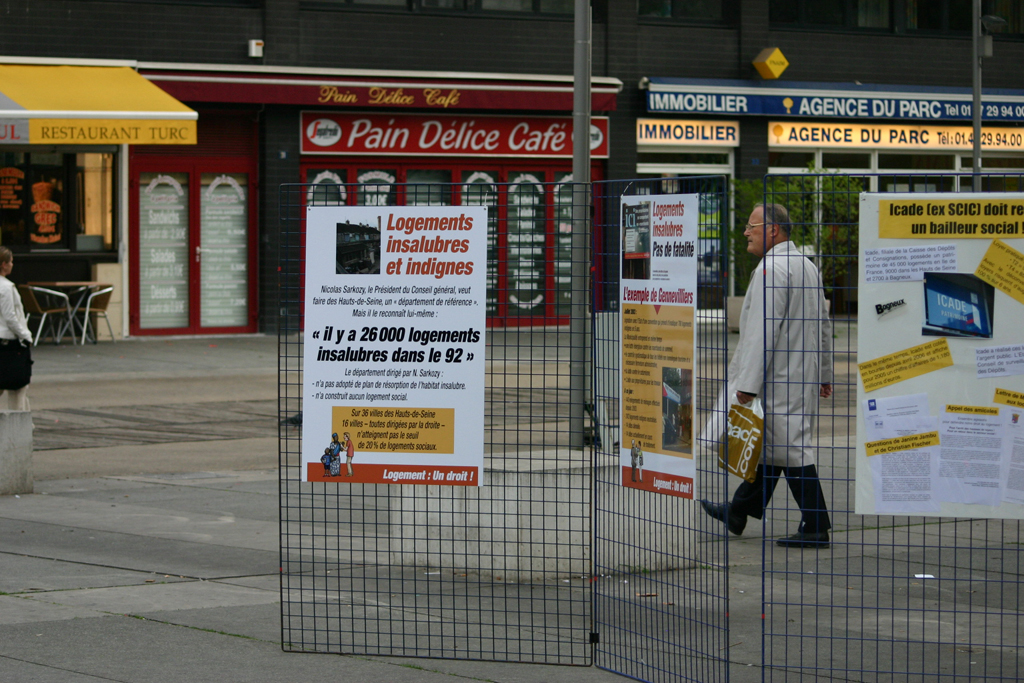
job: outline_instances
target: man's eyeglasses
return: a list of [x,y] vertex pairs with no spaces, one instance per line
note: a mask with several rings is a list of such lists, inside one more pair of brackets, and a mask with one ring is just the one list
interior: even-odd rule
[[745,226],[744,231],[746,231],[756,227],[760,227],[765,225],[764,221],[761,223],[755,224],[747,223]]

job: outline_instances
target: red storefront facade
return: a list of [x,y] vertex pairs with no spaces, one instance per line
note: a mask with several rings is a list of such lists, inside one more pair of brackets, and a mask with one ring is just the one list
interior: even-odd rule
[[[249,67],[140,64],[140,72],[161,88],[199,111],[199,144],[193,154],[183,148],[180,156],[136,154],[133,158],[132,223],[132,334],[256,331],[277,312],[269,283],[259,286],[257,278],[271,279],[276,255],[278,183],[313,183],[306,200],[351,204],[420,204],[485,203],[491,207],[488,283],[488,318],[491,325],[557,324],[565,321],[569,305],[569,249],[571,240],[572,86],[571,77]],[[216,255],[237,273],[247,261],[248,325],[211,327],[203,315],[203,287],[194,281],[188,295],[196,304],[186,327],[142,326],[141,306],[162,310],[151,295],[163,291],[146,280],[146,273],[161,273],[161,264],[141,262],[137,227],[143,215],[141,193],[159,174],[185,173],[200,193],[213,181],[206,166],[229,162],[237,165],[232,175],[254,201],[248,210],[247,258],[234,251],[234,261]],[[614,110],[621,82],[606,77],[593,82],[594,117],[590,137],[593,179],[603,179],[609,151],[609,120],[600,114]],[[256,145],[228,150],[204,133],[204,110],[220,131],[254,129]],[[203,206],[190,208],[199,226],[188,229],[194,240],[182,250],[197,273],[207,253],[201,239]],[[299,155],[275,147],[283,129],[272,130],[270,120],[289,121]],[[241,282],[226,292],[231,303],[241,303]]]
[[[570,117],[474,115],[445,113],[417,114],[303,111],[300,126],[303,182],[326,187],[309,189],[308,199],[353,205],[382,204],[426,205],[485,204],[489,209],[487,314],[491,325],[558,324],[569,314],[572,224],[572,121]],[[608,118],[595,117],[591,127],[592,178],[602,179],[603,160],[608,157]]]

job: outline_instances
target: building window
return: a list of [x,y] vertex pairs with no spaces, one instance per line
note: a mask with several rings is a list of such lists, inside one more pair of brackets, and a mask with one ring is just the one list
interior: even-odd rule
[[879,153],[877,165],[879,170],[901,170],[924,171],[954,170],[955,159],[954,155],[932,154],[905,154]]
[[990,14],[1003,18],[1008,23],[997,35],[1019,35],[1024,34],[1024,0],[989,0],[983,3],[983,14]]
[[0,243],[17,251],[53,250],[83,252],[112,251],[117,245],[115,226],[115,159],[113,153],[8,152],[0,151]]
[[822,165],[824,169],[871,169],[871,153],[828,152],[822,152]]
[[970,33],[972,26],[971,16],[972,0],[906,0],[906,18],[908,30],[914,30]]
[[728,151],[720,153],[694,152],[652,152],[638,151],[638,164],[660,164],[697,165],[724,165],[732,163]]
[[525,14],[541,14],[572,15],[574,11],[574,0],[309,0],[320,6],[336,5],[355,8],[369,8],[374,7],[400,9],[415,11],[469,12],[495,12]]
[[250,8],[257,8],[261,6],[261,0],[118,0],[124,2],[152,4],[185,5],[228,6]]
[[722,22],[730,19],[730,0],[638,0],[638,15],[642,17],[679,19],[678,20],[702,22]]
[[814,28],[871,29],[889,29],[891,25],[890,0],[769,0],[769,20],[772,24]]
[[[907,31],[937,32],[970,34],[972,27],[971,13],[972,7],[972,0],[903,0],[905,4],[905,18]],[[995,35],[1021,35],[1024,31],[1024,2],[1020,0],[982,0],[982,14],[998,16],[1008,22]]]
[[467,0],[472,10],[479,1],[479,9],[486,11],[516,12],[523,13],[574,14],[574,0]]

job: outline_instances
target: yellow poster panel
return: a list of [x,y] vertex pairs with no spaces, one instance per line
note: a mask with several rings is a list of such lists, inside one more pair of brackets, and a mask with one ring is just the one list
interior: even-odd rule
[[951,367],[953,363],[948,342],[944,337],[936,340],[868,361],[858,365],[865,392],[868,392],[947,367]]
[[877,455],[911,450],[940,445],[940,440],[938,431],[933,431],[926,433],[909,435],[873,441],[865,443],[866,453],[868,457]]
[[403,408],[371,406],[334,406],[332,410],[332,428],[344,443],[343,433],[349,433],[356,452],[447,454],[454,454],[454,436],[455,408]]
[[1018,408],[1024,408],[1024,393],[1000,388],[996,388],[993,402]]
[[927,199],[879,200],[879,237],[908,239],[923,238],[966,238],[989,239],[1000,236],[1011,237],[1024,237],[1024,199],[963,199],[963,195],[949,195],[957,199],[937,198],[933,195]]
[[946,413],[983,415],[998,416],[1000,410],[996,407],[961,405],[954,405],[950,404],[946,406]]
[[630,304],[623,308],[623,354],[622,365],[623,405],[622,446],[628,449],[635,440],[644,450],[693,459],[693,400],[694,308],[689,306]]
[[1024,254],[997,239],[992,244],[986,252],[975,273],[976,276],[1024,304]]

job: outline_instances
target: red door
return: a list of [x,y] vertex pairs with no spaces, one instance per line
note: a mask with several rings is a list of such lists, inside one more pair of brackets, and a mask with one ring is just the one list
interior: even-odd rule
[[191,158],[167,156],[134,158],[130,194],[130,332],[134,335],[161,334],[199,334],[255,332],[257,328],[256,235],[256,176],[253,161],[243,158]]

